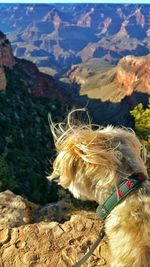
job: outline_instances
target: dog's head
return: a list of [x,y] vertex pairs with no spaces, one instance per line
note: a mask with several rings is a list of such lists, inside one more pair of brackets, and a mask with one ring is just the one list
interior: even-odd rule
[[59,178],[59,182],[64,188],[68,188],[73,194],[77,198],[93,200],[96,200],[100,189],[104,199],[105,197],[112,186],[116,184],[116,179],[128,177],[130,175],[135,172],[142,172],[147,174],[143,161],[140,156],[141,145],[134,132],[123,128],[115,128],[111,126],[107,126],[106,128],[94,127],[91,125],[70,125],[69,122],[65,131],[62,124],[52,125],[52,132],[54,136],[57,155],[53,165],[53,172],[49,178],[52,179]]

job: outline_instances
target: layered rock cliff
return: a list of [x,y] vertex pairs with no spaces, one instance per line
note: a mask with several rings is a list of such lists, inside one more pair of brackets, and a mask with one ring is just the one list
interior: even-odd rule
[[116,73],[116,79],[119,85],[122,85],[125,89],[126,87],[126,96],[130,95],[135,91],[150,94],[150,53],[149,55],[141,57],[127,56],[120,60],[120,61],[117,66]]
[[0,30],[0,90],[5,90],[6,88],[7,83],[5,74],[4,67],[13,68],[13,67],[15,64],[15,58],[13,56],[11,45],[8,39],[7,39],[5,34],[3,34]]
[[10,68],[12,68],[15,64],[15,59],[13,55],[11,45],[5,34],[4,35],[1,31],[0,33],[0,65],[3,66]]
[[121,59],[117,65],[117,66],[110,65],[106,61],[102,60],[94,59],[90,60],[86,63],[73,66],[70,72],[67,73],[71,81],[80,85],[80,95],[86,95],[90,98],[97,99],[104,101],[110,101],[114,103],[118,103],[127,96],[131,96],[135,92],[143,93],[146,94],[150,94],[150,55],[141,57],[127,56]]

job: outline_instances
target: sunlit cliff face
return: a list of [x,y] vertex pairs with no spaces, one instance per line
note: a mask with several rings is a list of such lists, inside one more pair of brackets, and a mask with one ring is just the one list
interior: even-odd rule
[[146,93],[150,93],[150,74],[149,76],[150,68],[150,55],[146,55],[148,56],[139,57],[129,56],[124,57],[118,64],[117,69],[117,74],[116,78],[118,83],[125,87],[127,90],[126,94],[129,95],[130,95],[134,92],[132,91],[139,91],[139,93],[142,87],[142,93],[144,89],[145,94]]
[[4,69],[4,67],[13,68],[13,67],[15,64],[15,59],[13,55],[11,45],[7,38],[6,37],[1,31],[0,34],[0,90],[5,90],[6,88],[7,83],[5,74]]

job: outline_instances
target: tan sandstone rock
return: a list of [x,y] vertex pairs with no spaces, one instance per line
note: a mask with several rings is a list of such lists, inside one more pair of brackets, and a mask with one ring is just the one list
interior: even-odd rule
[[[86,253],[97,238],[102,225],[95,212],[87,211],[75,211],[73,216],[65,222],[61,223],[51,220],[51,215],[49,212],[51,203],[48,206],[48,212],[45,213],[45,208],[43,206],[44,212],[44,216],[43,220],[41,210],[38,212],[36,205],[31,203],[20,196],[17,196],[8,190],[4,192],[0,193],[0,266],[7,267],[65,267],[70,267]],[[97,267],[103,266],[108,267],[108,255],[106,239],[103,240],[87,262],[82,267]],[[61,202],[55,205],[55,209],[59,205],[58,210],[63,208],[64,204]],[[54,208],[52,203],[52,213],[57,212]],[[56,215],[63,213],[62,211]],[[35,223],[31,223],[34,219]],[[37,217],[39,212],[39,219]]]
[[[1,257],[0,257],[2,265],[0,266],[9,267],[23,267],[21,266],[40,267],[44,266],[47,267],[70,267],[86,253],[90,247],[97,237],[101,228],[101,224],[95,213],[91,212],[85,212],[83,211],[78,214],[71,217],[70,221],[65,222],[64,224],[60,224],[56,222],[42,222],[33,224],[29,224],[21,226],[17,228],[7,229],[3,229],[2,234],[0,231],[0,242],[1,246],[0,253]],[[106,244],[103,240],[101,243],[87,262],[82,266],[90,267],[95,266],[103,266],[108,267],[107,261],[108,257],[108,253]]]
[[0,91],[5,89],[7,84],[5,73],[4,74],[4,70],[1,66],[0,68]]

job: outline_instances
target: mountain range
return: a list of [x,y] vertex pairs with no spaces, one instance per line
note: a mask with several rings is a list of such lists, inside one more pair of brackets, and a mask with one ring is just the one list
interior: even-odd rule
[[104,4],[29,4],[1,4],[0,8],[1,30],[5,32],[11,41],[15,56],[28,59],[35,63],[43,71],[59,77],[67,72],[73,64],[83,63],[92,58],[102,58],[113,64],[117,63],[121,58],[127,55],[141,56],[149,54],[150,48],[150,5]]

